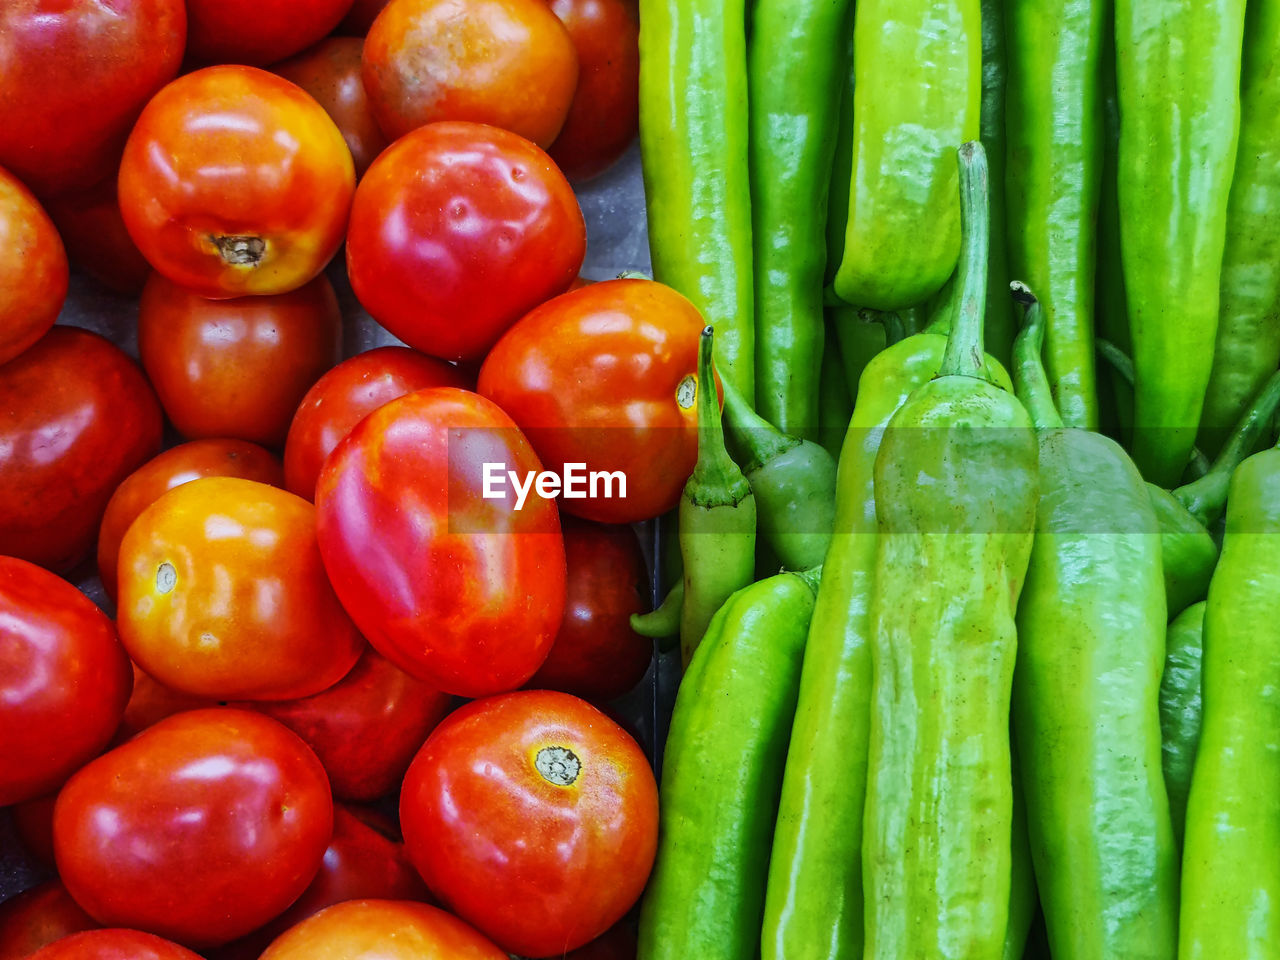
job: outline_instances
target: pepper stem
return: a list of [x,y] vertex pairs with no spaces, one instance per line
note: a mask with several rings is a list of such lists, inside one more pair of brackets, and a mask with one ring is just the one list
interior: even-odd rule
[[751,493],[745,476],[727,452],[717,392],[713,362],[714,330],[708,325],[702,330],[699,347],[697,407],[698,457],[684,491],[690,501],[699,506],[735,505]]
[[757,414],[728,380],[722,380],[724,399],[724,422],[730,439],[738,451],[743,454],[742,463],[743,472],[749,474],[801,443],[800,439],[783,433],[762,417]]
[[1045,333],[1044,317],[1041,305],[1028,286],[1015,280],[1010,286],[1013,299],[1023,310],[1023,325],[1013,344],[1013,378],[1016,395],[1026,409],[1036,430],[1040,432],[1064,428],[1063,420],[1056,407],[1042,359],[1042,352]]
[[968,141],[960,146],[958,152],[961,220],[961,250],[956,280],[959,292],[958,305],[938,376],[963,376],[986,379],[983,335],[987,287],[989,232],[989,179],[985,150],[979,141]]

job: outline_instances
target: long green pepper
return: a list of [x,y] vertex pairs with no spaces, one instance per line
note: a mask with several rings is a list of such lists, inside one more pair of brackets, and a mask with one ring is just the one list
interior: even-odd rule
[[1170,622],[1167,632],[1166,654],[1160,692],[1160,712],[1163,744],[1162,763],[1165,784],[1175,836],[1180,848],[1184,838],[1187,803],[1202,724],[1202,674],[1203,632],[1206,601],[1201,601],[1189,607]]

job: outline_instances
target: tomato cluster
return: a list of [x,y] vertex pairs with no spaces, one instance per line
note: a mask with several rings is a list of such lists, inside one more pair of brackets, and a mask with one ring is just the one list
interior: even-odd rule
[[[646,882],[656,847],[658,789],[644,752],[604,705],[635,687],[650,665],[652,646],[629,627],[650,586],[633,524],[671,509],[695,460],[698,312],[674,291],[648,280],[582,281],[587,229],[571,183],[602,173],[633,140],[637,124],[638,18],[633,0],[8,0],[0,6],[0,284],[0,801],[26,848],[57,877],[0,904],[0,958],[193,960],[635,955],[626,918]],[[57,324],[74,272],[136,303],[137,363],[117,343],[78,327]],[[542,478],[574,467],[625,478],[613,497],[544,494]],[[343,357],[351,297],[400,344]],[[97,573],[106,613],[73,586]]]

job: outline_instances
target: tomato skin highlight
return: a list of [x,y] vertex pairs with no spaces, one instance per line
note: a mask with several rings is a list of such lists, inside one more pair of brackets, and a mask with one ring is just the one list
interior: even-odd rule
[[0,248],[7,253],[0,261],[0,364],[7,362],[39,340],[53,324],[66,298],[69,273],[66,253],[56,228],[45,210],[25,186],[5,170],[0,169]]
[[519,511],[509,486],[499,500],[483,498],[482,462],[498,462],[522,476],[542,468],[524,436],[497,406],[470,391],[442,387],[421,390],[391,401],[364,418],[330,455],[321,473],[316,493],[319,546],[333,589],[365,637],[390,661],[445,693],[473,697],[514,689],[526,682],[546,657],[562,617],[565,594],[564,549],[555,502],[532,495]]

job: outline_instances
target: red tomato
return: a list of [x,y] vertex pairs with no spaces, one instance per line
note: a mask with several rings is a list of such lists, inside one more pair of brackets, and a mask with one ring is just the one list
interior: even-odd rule
[[310,50],[272,68],[274,72],[304,89],[316,99],[338,126],[352,155],[356,177],[362,176],[374,159],[389,143],[374,119],[361,77],[362,40],[352,37],[333,37],[323,41]]
[[195,954],[174,942],[143,932],[124,929],[104,929],[78,933],[53,943],[32,956],[31,960],[202,960]]
[[396,791],[412,758],[430,733],[451,708],[451,698],[414,678],[368,647],[350,673],[334,686],[311,697],[277,703],[258,703],[252,706],[286,725],[313,749],[327,771],[335,797],[354,801],[372,801]]
[[580,68],[578,84],[564,127],[548,151],[568,178],[582,181],[603,172],[623,154],[638,132],[639,102],[639,26],[634,2],[623,0],[550,0],[551,9],[565,25],[577,51]]
[[543,0],[392,0],[372,23],[365,41],[363,75],[373,112],[383,131],[394,140],[425,124],[441,121],[468,121],[494,125],[523,136],[545,149],[554,141],[564,123],[578,80],[577,54],[569,34]]
[[350,9],[353,0],[186,0],[190,22],[188,46],[188,58],[199,63],[267,65],[292,55],[318,41],[333,30]]
[[98,534],[97,561],[100,578],[108,595],[115,600],[119,546],[127,529],[143,510],[170,489],[201,477],[214,476],[238,477],[276,486],[283,486],[282,468],[279,461],[265,449],[249,442],[238,440],[206,439],[179,445],[161,453],[134,472],[117,487],[107,505]]
[[430,388],[395,399],[364,418],[327,459],[316,490],[319,544],[326,568],[340,600],[369,641],[389,660],[448,694],[476,696],[513,689],[525,683],[545,658],[561,619],[565,593],[564,549],[555,504],[532,493],[519,510],[509,489],[499,498],[484,498],[482,462],[499,463],[523,476],[541,467],[525,439],[501,410],[477,395],[454,388]]
[[12,359],[40,339],[53,324],[65,300],[68,284],[68,266],[65,250],[54,224],[35,198],[21,182],[0,168],[0,247],[7,253],[0,261],[0,365]]
[[121,214],[117,197],[117,177],[113,174],[89,189],[59,195],[48,200],[47,209],[60,234],[70,260],[95,280],[113,291],[128,296],[137,296],[141,291],[151,269],[128,233]]
[[552,691],[524,691],[468,703],[440,723],[409,768],[400,797],[400,818],[409,855],[431,890],[445,905],[509,951],[532,957],[559,956],[599,936],[625,915],[641,894],[655,858],[657,836],[657,787],[649,763],[635,741],[602,713],[576,697]]
[[362,37],[367,33],[376,17],[390,0],[355,0],[350,10],[339,26],[337,33],[344,35]]
[[508,955],[462,921],[430,905],[412,902],[388,900],[356,900],[332,906],[301,922],[279,937],[262,955],[261,960],[508,960]]
[[249,66],[218,66],[196,71],[171,82],[149,102],[128,139],[119,173],[119,204],[129,234],[152,266],[173,281],[210,298],[277,294],[296,289],[319,274],[341,244],[355,182],[351,155],[336,125],[309,94],[279,76]]
[[89,331],[57,325],[32,347],[0,369],[0,489],[0,553],[20,557],[61,572],[71,569],[90,551],[106,504],[118,483],[160,448],[162,415],[154,394],[134,362],[109,341]]
[[314,879],[333,831],[333,805],[323,768],[306,745],[283,726],[255,712],[221,708],[173,715],[82,768],[62,789],[55,808],[54,839],[59,873],[74,899],[103,925],[135,926],[197,948],[223,944],[262,925],[294,902]]
[[591,699],[611,700],[627,692],[643,677],[653,656],[653,642],[631,630],[629,617],[649,610],[646,600],[648,575],[636,535],[629,527],[597,525],[565,516],[563,526],[567,568],[566,610],[559,631],[547,659],[529,682],[529,687],[559,690]]
[[217,952],[217,960],[257,960],[267,946],[279,935],[301,921],[336,903],[365,899],[409,900],[420,901],[429,897],[429,892],[408,859],[402,844],[384,827],[368,811],[355,812],[337,805],[334,812],[334,832],[318,874],[306,891],[289,909],[259,930]]
[[83,911],[70,896],[61,882],[55,879],[41,884],[0,903],[0,960],[25,960],[45,946],[71,934],[95,928],[99,925]]
[[41,196],[89,186],[110,173],[134,120],[150,96],[178,73],[186,35],[186,12],[181,0],[7,0],[0,7],[0,162]]
[[342,321],[339,305],[329,281],[322,274],[299,289],[284,294],[211,300],[178,286],[156,272],[148,281],[139,307],[138,338],[140,357],[169,419],[185,437],[233,437],[275,447],[283,443],[298,403],[321,375],[341,359]]
[[570,287],[585,256],[586,226],[571,187],[546,154],[523,138],[497,128],[467,123],[441,123],[420,128],[392,145],[375,161],[357,188],[347,243],[347,265],[354,293],[378,322],[412,347],[449,360],[480,359],[507,328],[529,309]]
[[105,747],[120,721],[132,687],[129,663],[111,621],[75,587],[35,565],[10,557],[0,557],[0,731],[0,806],[35,798],[52,790]]
[[696,401],[698,344],[704,324],[695,306],[672,289],[654,281],[628,279],[595,283],[546,302],[519,321],[490,352],[479,374],[478,391],[502,407],[519,424],[548,468],[562,473],[564,463],[582,463],[587,471],[620,471],[626,476],[626,495],[605,496],[602,485],[595,496],[561,497],[562,510],[585,518],[610,523],[627,523],[654,517],[675,507],[697,457]]
[[314,498],[316,482],[325,459],[354,426],[369,413],[393,399],[415,390],[437,386],[472,387],[475,382],[452,365],[403,347],[387,346],[368,351],[346,360],[322,376],[307,393],[298,406],[288,433],[284,453],[285,484],[288,490],[308,499]]
[[329,586],[316,544],[315,507],[301,498],[268,485],[238,478],[205,477],[172,489],[143,511],[126,532],[120,548],[118,623],[127,651],[143,670],[172,690],[215,699],[292,699],[316,694],[339,681],[357,661],[364,644]]
[[115,746],[124,742],[143,730],[172,715],[194,709],[202,709],[217,706],[218,702],[206,697],[199,697],[173,690],[161,684],[133,663],[133,689],[120,726],[114,739]]

